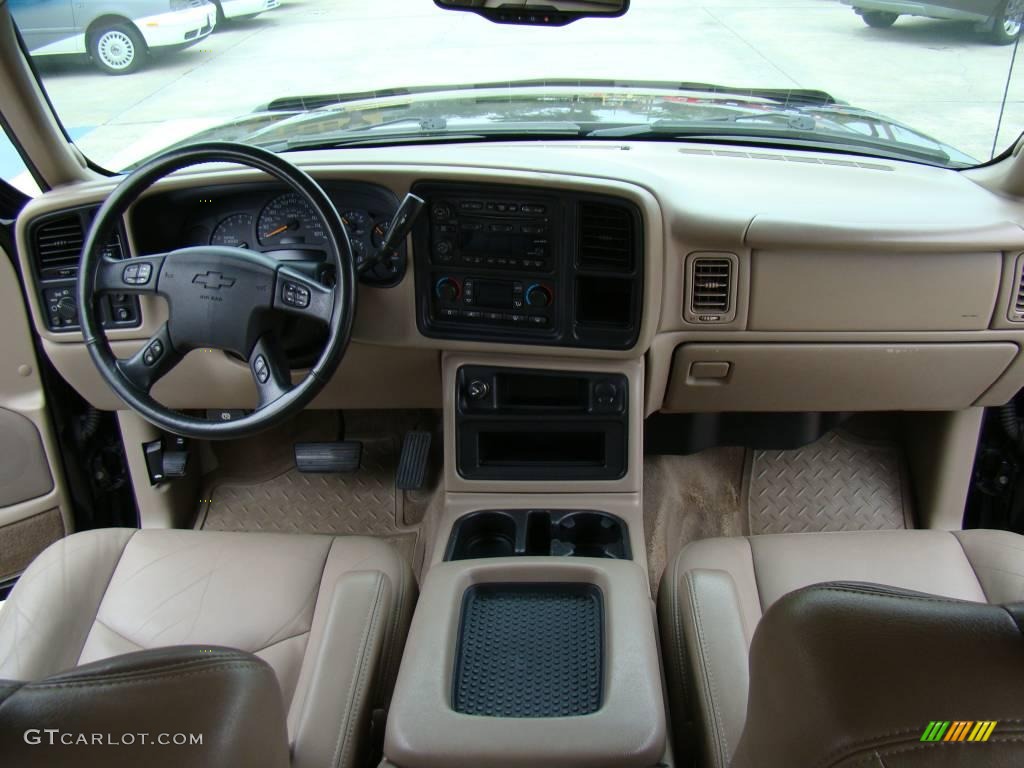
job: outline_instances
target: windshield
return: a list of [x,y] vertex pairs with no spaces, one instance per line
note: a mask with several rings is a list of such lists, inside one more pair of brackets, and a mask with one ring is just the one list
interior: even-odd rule
[[118,172],[171,145],[212,139],[240,141],[284,151],[313,147],[386,145],[417,142],[562,139],[689,141],[813,148],[959,167],[982,163],[1003,152],[1024,129],[1024,86],[1013,70],[1024,0],[952,0],[927,5],[899,0],[800,0],[782,5],[770,0],[634,0],[624,17],[583,19],[560,28],[500,25],[476,15],[439,9],[432,0],[102,0],[8,0],[14,18],[67,134],[93,163]]

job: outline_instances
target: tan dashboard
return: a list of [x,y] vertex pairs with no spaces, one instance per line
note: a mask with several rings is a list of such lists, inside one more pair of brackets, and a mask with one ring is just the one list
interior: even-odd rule
[[[1018,202],[995,195],[960,173],[901,163],[822,154],[725,151],[663,143],[539,143],[393,148],[293,154],[289,157],[322,182],[363,182],[383,187],[399,198],[418,184],[502,185],[535,190],[539,195],[612,197],[636,208],[642,234],[642,287],[635,343],[618,349],[490,339],[474,341],[423,333],[417,318],[415,269],[431,257],[410,239],[412,265],[394,288],[361,287],[353,346],[337,374],[316,403],[317,407],[440,407],[442,352],[544,356],[548,360],[646,361],[644,412],[791,410],[946,410],[1004,402],[1024,384],[1019,348],[1024,339],[1019,252],[1024,248],[1024,212]],[[254,394],[246,367],[218,351],[195,351],[154,390],[155,397],[176,408],[244,408],[253,405]],[[48,328],[46,298],[32,285],[28,296],[45,351],[61,374],[94,405],[112,410],[120,405],[95,372],[78,333]],[[98,182],[52,192],[32,201],[18,220],[18,244],[25,275],[34,275],[31,225],[39,216],[101,202],[114,183]],[[218,185],[252,185],[266,181],[250,171],[206,166],[159,182],[154,195]],[[117,354],[132,354],[162,323],[166,312],[157,298],[142,302],[140,325],[109,330]],[[125,232],[133,255],[145,237],[129,213]]]

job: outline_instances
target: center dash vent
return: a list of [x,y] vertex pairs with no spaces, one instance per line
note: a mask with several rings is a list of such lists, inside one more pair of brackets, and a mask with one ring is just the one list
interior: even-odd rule
[[36,231],[35,244],[36,261],[40,279],[49,280],[76,277],[83,246],[84,233],[81,218],[77,213],[64,217],[53,219],[39,226]]
[[633,272],[635,263],[635,238],[633,218],[629,210],[619,206],[588,201],[579,204],[579,268],[604,271]]
[[686,319],[691,322],[706,323],[731,322],[735,317],[735,278],[737,270],[737,260],[735,254],[692,254],[689,259],[688,274],[689,295],[686,307]]

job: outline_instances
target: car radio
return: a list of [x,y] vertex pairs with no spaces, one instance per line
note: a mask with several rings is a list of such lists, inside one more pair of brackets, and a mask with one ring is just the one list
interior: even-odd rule
[[629,348],[638,336],[642,289],[642,221],[637,206],[619,198],[567,190],[448,182],[419,182],[411,190],[426,201],[425,215],[420,216],[413,231],[418,329],[427,337],[603,348]]
[[549,333],[555,328],[559,286],[553,274],[557,257],[553,235],[560,220],[557,200],[534,194],[479,194],[449,191],[443,196],[431,195],[428,212],[430,276],[429,315],[432,322]]

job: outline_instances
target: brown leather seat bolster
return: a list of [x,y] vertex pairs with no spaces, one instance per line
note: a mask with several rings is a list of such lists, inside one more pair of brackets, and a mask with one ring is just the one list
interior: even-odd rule
[[178,646],[116,656],[33,682],[0,681],[0,753],[8,765],[86,766],[97,765],[113,768],[144,765],[148,768],[202,768],[242,764],[254,768],[283,768],[289,764],[285,709],[275,673],[267,663],[249,653],[218,647]]
[[[860,766],[864,768],[914,766],[1019,766],[1020,743],[1024,738],[1024,645],[1021,626],[1024,606],[976,603],[867,584],[829,583],[801,589],[782,598],[766,612],[755,632],[750,653],[750,687],[745,729],[735,752],[732,768],[811,766]],[[921,742],[922,735],[931,721],[999,721],[987,743]]]

